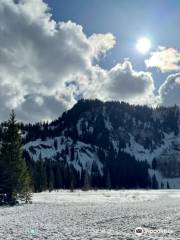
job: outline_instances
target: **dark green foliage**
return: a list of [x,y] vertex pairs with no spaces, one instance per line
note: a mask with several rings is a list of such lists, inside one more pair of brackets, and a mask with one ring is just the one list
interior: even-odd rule
[[57,149],[57,145],[58,147],[57,140],[56,138],[54,141],[54,147],[56,151]]
[[47,189],[47,181],[46,170],[45,163],[42,159],[40,155],[40,159],[35,163],[34,176],[34,188],[35,192],[41,192]]
[[155,170],[156,170],[157,166],[157,160],[154,158],[152,161],[152,169]]
[[105,185],[107,189],[111,189],[112,188],[111,179],[110,171],[108,169],[106,177],[106,185]]
[[74,146],[71,146],[70,160],[73,161],[75,160],[75,153]]
[[[87,177],[87,173],[86,171],[86,178],[87,178],[86,181],[86,185],[90,184],[89,185],[89,188],[91,184],[91,187],[96,188],[101,187],[101,176],[97,165],[95,161],[94,160],[92,165],[91,172],[91,183],[89,180],[89,183],[87,183],[88,177],[87,179],[88,175]],[[88,179],[90,180],[90,178]]]
[[170,189],[169,182],[167,182],[167,189]]
[[29,202],[31,198],[30,183],[30,177],[27,168],[26,163],[22,156],[22,151],[21,140],[19,132],[18,126],[15,119],[15,114],[12,110],[9,121],[8,121],[6,129],[4,129],[4,133],[0,157],[0,171],[1,175],[0,180],[0,194],[6,194],[6,202],[10,204],[16,204],[20,200],[25,202]]
[[98,153],[97,153],[100,161],[103,163],[105,163],[105,161],[106,159],[104,150],[101,148],[99,148],[98,151]]
[[82,189],[85,191],[87,191],[91,189],[91,177],[89,173],[88,174],[88,170],[86,170],[84,176],[84,184]]
[[53,166],[53,162],[50,160],[46,160],[46,169],[47,183],[47,188],[50,192],[51,191],[54,189],[54,177]]
[[63,164],[61,162],[57,161],[55,162],[54,163],[53,169],[54,179],[54,189],[59,189],[63,188]]
[[[106,177],[106,183],[107,181],[107,177],[110,178],[112,187],[113,188],[117,189],[122,188],[148,188],[150,183],[149,182],[148,166],[147,162],[141,161],[136,161],[135,158],[126,153],[119,151],[118,155],[113,160],[113,158],[108,161],[109,166],[108,169],[108,174]],[[111,158],[111,155],[108,157]]]
[[158,182],[156,178],[155,173],[152,177],[152,189],[158,189],[159,187]]

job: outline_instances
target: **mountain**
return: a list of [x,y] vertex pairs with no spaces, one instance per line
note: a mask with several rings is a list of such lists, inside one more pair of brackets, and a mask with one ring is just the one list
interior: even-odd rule
[[[73,185],[80,188],[89,177],[92,186],[97,187],[129,188],[140,187],[151,187],[155,188],[159,187],[168,187],[175,188],[180,187],[180,109],[176,106],[165,108],[167,107],[150,108],[146,106],[136,106],[121,102],[102,102],[98,100],[81,100],[70,110],[63,113],[61,117],[54,121],[49,123],[41,123],[25,125],[21,124],[21,128],[24,147],[24,156],[31,166],[40,159],[46,161],[50,161],[56,166],[60,166],[61,182],[60,187],[69,187],[73,178]],[[53,167],[53,171],[57,172],[56,167]]]

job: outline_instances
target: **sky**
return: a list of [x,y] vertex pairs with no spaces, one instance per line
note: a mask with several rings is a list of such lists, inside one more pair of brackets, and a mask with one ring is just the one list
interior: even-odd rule
[[180,39],[178,22],[180,22],[180,4],[179,0],[153,0],[149,1],[143,0],[103,0],[103,2],[100,0],[77,0],[73,2],[70,0],[46,0],[53,13],[53,18],[57,21],[66,21],[70,20],[83,26],[84,31],[88,36],[94,33],[104,33],[111,32],[117,39],[116,45],[102,64],[106,67],[111,67],[119,61],[123,61],[124,58],[130,58],[136,68],[140,70],[144,67],[144,56],[138,55],[134,47],[135,43],[139,37],[147,36],[151,39],[155,50],[159,45],[163,46],[176,48],[180,51]]
[[180,105],[180,36],[179,32],[180,12],[180,0],[138,0],[134,1],[130,0],[75,0],[0,0],[0,121],[6,120],[11,109],[15,109],[18,119],[27,122],[56,119],[64,111],[72,107],[80,98],[99,99],[103,101],[123,101],[135,104],[154,106],[167,106]]

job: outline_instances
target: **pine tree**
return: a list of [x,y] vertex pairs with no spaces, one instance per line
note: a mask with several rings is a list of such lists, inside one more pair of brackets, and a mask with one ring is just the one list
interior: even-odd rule
[[49,191],[52,191],[54,188],[54,178],[53,165],[51,160],[47,160],[46,163],[46,167],[47,181],[47,187]]
[[28,172],[26,163],[22,156],[22,151],[21,138],[19,132],[18,126],[15,119],[15,114],[13,110],[9,117],[10,118],[7,124],[7,128],[5,130],[1,149],[0,164],[1,179],[0,186],[0,193],[6,195],[6,202],[13,205],[20,200],[24,202],[30,202],[31,198],[30,177]]
[[74,161],[75,157],[75,153],[74,146],[72,146],[71,149],[70,156],[70,160],[73,161]]
[[56,151],[58,147],[58,144],[57,139],[54,139],[54,147]]
[[157,166],[157,160],[154,158],[152,162],[152,169],[155,170],[156,170]]
[[74,183],[75,181],[73,172],[73,168],[74,167],[70,166],[70,191],[73,192],[74,190]]
[[112,188],[111,185],[111,179],[110,172],[108,169],[106,180],[106,187],[107,189],[111,189]]
[[167,189],[170,189],[169,182],[167,180]]
[[37,192],[42,192],[42,191],[47,189],[47,181],[46,170],[44,161],[42,160],[41,153],[39,159],[36,163],[35,166],[35,176],[34,178],[35,182],[34,180],[35,190]]
[[158,182],[156,178],[155,173],[152,177],[152,188],[154,189],[158,189],[159,187]]
[[91,188],[91,181],[90,176],[87,169],[86,168],[84,179],[84,183],[83,190],[86,191],[90,190]]
[[57,189],[63,188],[63,178],[62,174],[63,170],[62,170],[63,168],[61,164],[61,162],[57,161],[55,162],[54,171],[54,188]]

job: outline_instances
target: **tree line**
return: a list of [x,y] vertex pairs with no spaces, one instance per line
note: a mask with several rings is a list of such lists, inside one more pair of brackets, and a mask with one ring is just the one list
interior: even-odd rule
[[[151,177],[148,170],[152,167],[145,161],[138,161],[132,156],[124,152],[120,151],[117,156],[115,154],[112,149],[105,157],[104,151],[99,149],[98,154],[99,159],[104,165],[102,172],[100,172],[96,161],[93,161],[91,169],[86,168],[79,171],[73,166],[78,160],[68,156],[69,150],[65,151],[64,160],[63,160],[61,155],[61,160],[57,159],[52,160],[48,159],[42,159],[41,153],[37,161],[28,160],[29,164],[29,167],[33,181],[34,191],[37,192],[48,190],[50,191],[54,189],[68,189],[72,190],[77,189],[81,189],[85,190],[92,189],[133,189],[137,188],[150,189],[150,188],[157,189],[163,187],[158,184],[155,174]],[[67,155],[71,162],[66,162]],[[74,155],[73,151],[71,146],[71,154]]]

